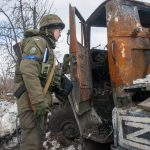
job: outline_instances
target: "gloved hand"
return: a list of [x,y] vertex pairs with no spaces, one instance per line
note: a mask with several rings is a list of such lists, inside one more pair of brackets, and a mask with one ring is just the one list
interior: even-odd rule
[[63,58],[63,64],[67,65],[72,58],[74,56],[71,54],[65,54]]
[[65,54],[63,58],[63,66],[62,66],[64,74],[65,72],[66,74],[69,67],[70,69],[69,65],[69,61],[70,62],[73,56],[74,55],[69,54]]
[[36,103],[35,110],[35,115],[39,116],[37,117],[41,117],[45,116],[45,115],[47,111],[47,107],[45,103],[46,102],[42,102],[37,104]]

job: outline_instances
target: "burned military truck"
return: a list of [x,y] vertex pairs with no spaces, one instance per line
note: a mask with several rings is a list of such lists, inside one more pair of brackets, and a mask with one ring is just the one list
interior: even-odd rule
[[[98,7],[86,21],[83,18],[79,12],[75,7],[70,6],[69,15],[70,13],[70,52],[73,56],[70,63],[71,77],[73,85],[73,90],[69,97],[70,107],[73,111],[74,117],[79,130],[80,135],[84,138],[101,143],[109,143],[113,142],[110,149],[123,150],[127,149],[138,150],[150,150],[150,80],[144,80],[147,82],[135,82],[137,79],[149,77],[150,71],[150,4],[145,3],[132,0],[107,0]],[[105,49],[92,48],[91,45],[92,36],[91,31],[94,26],[98,29],[102,27],[107,30],[107,44]],[[81,35],[78,40],[77,33],[77,29],[80,28]],[[75,127],[68,125],[68,130],[75,129]],[[95,40],[99,40],[102,35],[100,33]],[[77,26],[77,19],[81,26]]]

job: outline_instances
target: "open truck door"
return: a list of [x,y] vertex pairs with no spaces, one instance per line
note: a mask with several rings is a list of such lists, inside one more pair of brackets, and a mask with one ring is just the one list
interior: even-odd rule
[[[79,12],[76,8],[70,5],[69,11],[70,19],[70,52],[73,56],[70,66],[71,70],[71,79],[73,83],[73,88],[72,93],[69,99],[70,102],[76,119],[79,127],[80,133],[80,135],[84,137],[92,140],[96,140],[95,135],[92,135],[90,131],[95,128],[101,125],[102,124],[102,120],[101,119],[97,114],[95,110],[91,105],[92,94],[93,90],[92,78],[90,61],[90,52],[88,48],[87,38],[86,23],[85,21]],[[77,39],[76,26],[76,17],[80,20],[81,26],[81,41],[80,43]],[[100,143],[104,143],[105,141],[104,139],[98,138]]]

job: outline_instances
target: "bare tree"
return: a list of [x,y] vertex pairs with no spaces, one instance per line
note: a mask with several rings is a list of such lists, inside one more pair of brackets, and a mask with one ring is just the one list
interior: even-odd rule
[[[5,6],[4,9],[0,8],[0,13],[1,13],[6,17],[0,23],[0,46],[4,49],[2,50],[7,50],[4,52],[8,52],[8,56],[9,55],[13,58],[14,62],[16,60],[14,54],[12,50],[12,46],[13,44],[18,42],[18,39],[22,38],[23,34],[26,30],[30,28],[34,28],[36,29],[40,20],[43,15],[50,13],[53,5],[54,1],[50,2],[52,3],[50,4],[49,0],[28,0],[30,1],[22,0],[7,0],[8,3],[6,8]],[[13,7],[12,5],[13,3]]]
[[1,73],[0,80],[0,98],[6,98],[5,95],[6,97],[6,93],[11,92],[13,92],[14,86],[13,79],[12,81],[11,75],[12,77],[11,68],[11,63],[9,63],[8,62],[7,67],[8,65],[7,70],[4,69],[2,64],[0,64],[0,68],[1,72],[0,75]]
[[[9,69],[13,70],[16,60],[17,60],[15,54],[13,50],[13,45],[19,41],[23,37],[23,33],[28,29],[34,28],[35,30],[38,26],[39,22],[43,15],[51,13],[54,2],[54,0],[28,0],[3,0],[3,3],[0,3],[0,15],[4,17],[1,18],[3,18],[0,22],[0,61],[3,62],[1,67],[0,70],[0,75],[2,76],[6,75],[6,71],[7,73]],[[11,74],[14,72],[8,72]],[[8,76],[9,75],[5,76],[8,77]],[[13,75],[9,76],[10,77]]]

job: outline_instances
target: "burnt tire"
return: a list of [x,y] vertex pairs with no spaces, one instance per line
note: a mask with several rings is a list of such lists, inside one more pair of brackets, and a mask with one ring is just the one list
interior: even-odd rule
[[61,140],[56,139],[60,142],[62,139],[61,144],[65,145],[67,144],[68,146],[67,141],[69,141],[69,143],[75,139],[79,137],[79,131],[74,115],[71,107],[70,104],[66,104],[64,105],[60,105],[55,108],[52,112],[52,113],[49,117],[49,121],[48,128],[54,136],[60,137],[60,139]]

